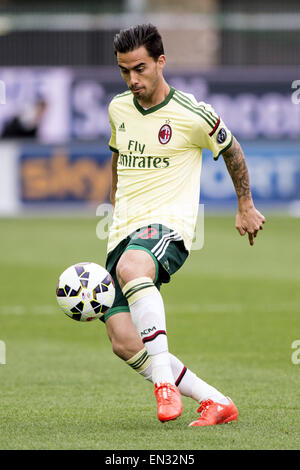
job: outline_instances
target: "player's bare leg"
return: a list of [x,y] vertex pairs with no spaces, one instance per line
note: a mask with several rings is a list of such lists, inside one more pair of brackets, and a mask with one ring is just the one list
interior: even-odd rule
[[125,361],[128,361],[144,348],[144,346],[138,333],[132,321],[131,316],[129,312],[119,312],[112,316],[107,319],[105,324],[107,330],[108,336],[111,342],[113,351],[116,355]]
[[175,383],[169,356],[164,306],[161,294],[154,284],[156,269],[155,264],[150,254],[143,250],[139,250],[129,249],[121,256],[116,268],[117,278],[124,295],[127,299],[130,310],[132,320],[142,340],[151,359],[152,367],[152,380],[155,385],[155,393],[158,407],[157,412],[158,418],[162,421],[166,421],[177,418],[182,412],[182,405],[180,393]]

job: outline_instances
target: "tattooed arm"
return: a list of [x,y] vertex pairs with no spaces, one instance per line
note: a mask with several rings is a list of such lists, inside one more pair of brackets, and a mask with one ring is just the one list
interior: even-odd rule
[[254,245],[254,238],[257,236],[258,230],[262,230],[265,222],[265,218],[255,207],[252,198],[248,171],[243,151],[237,140],[233,137],[233,142],[230,148],[222,154],[228,171],[230,175],[234,185],[238,200],[238,213],[236,217],[236,228],[242,236],[248,233],[248,236],[250,245]]

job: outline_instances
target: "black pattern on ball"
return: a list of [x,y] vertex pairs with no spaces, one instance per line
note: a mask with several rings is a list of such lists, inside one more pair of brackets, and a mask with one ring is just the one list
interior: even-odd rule
[[62,288],[58,288],[57,287],[56,292],[57,297],[65,297],[67,296],[65,290]]
[[81,312],[82,312],[83,308],[84,308],[84,304],[83,302],[79,302],[76,306],[74,306],[71,310],[72,313]]
[[73,297],[78,296],[82,288],[83,287],[79,287],[79,289],[77,291],[74,289],[73,288],[69,295],[69,297]]
[[80,321],[81,319],[82,314],[80,313],[75,313],[72,315],[72,319],[77,320],[75,321]]

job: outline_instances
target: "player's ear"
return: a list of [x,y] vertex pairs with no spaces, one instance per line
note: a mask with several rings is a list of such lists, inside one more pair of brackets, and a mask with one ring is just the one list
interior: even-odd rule
[[160,68],[163,68],[165,66],[166,62],[166,56],[164,55],[160,55],[158,58],[157,62]]

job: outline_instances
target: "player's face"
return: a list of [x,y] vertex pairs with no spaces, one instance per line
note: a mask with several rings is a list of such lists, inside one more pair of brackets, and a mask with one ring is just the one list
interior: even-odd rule
[[153,95],[159,86],[163,79],[162,72],[165,62],[165,56],[161,55],[156,62],[152,57],[150,57],[145,47],[144,46],[126,53],[117,53],[118,64],[123,78],[127,84],[128,87],[139,101],[150,102]]

